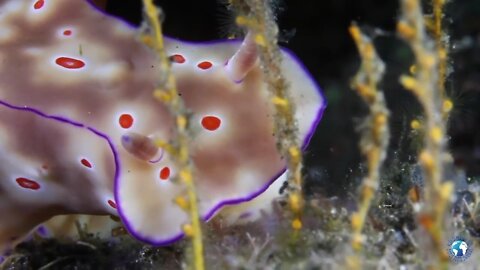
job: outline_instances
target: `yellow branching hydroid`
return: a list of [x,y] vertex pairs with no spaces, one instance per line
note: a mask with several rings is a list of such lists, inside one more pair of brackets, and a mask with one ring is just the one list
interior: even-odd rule
[[[439,44],[441,32],[441,21],[443,2],[434,1],[434,34],[437,44],[427,36],[419,0],[401,0],[401,18],[397,25],[397,32],[412,48],[416,61],[416,70],[413,76],[405,75],[400,78],[402,85],[416,96],[424,110],[423,132],[424,136],[424,145],[419,155],[418,159],[423,169],[425,181],[425,200],[417,216],[420,223],[429,234],[436,249],[440,264],[435,267],[445,266],[448,260],[444,246],[446,242],[443,233],[445,225],[444,218],[445,213],[448,208],[449,200],[453,191],[453,183],[449,181],[444,181],[443,168],[448,156],[446,152],[446,140],[445,109],[450,109],[454,105],[444,97],[445,65],[444,60],[446,53]],[[411,125],[420,128],[420,122]]]
[[143,37],[144,42],[155,50],[159,58],[161,71],[158,88],[154,91],[153,96],[166,104],[175,120],[174,131],[174,135],[171,142],[166,142],[158,141],[157,145],[161,147],[171,154],[179,171],[177,178],[186,186],[188,200],[182,197],[178,197],[174,200],[181,208],[187,211],[190,217],[191,224],[184,224],[183,229],[186,236],[192,238],[193,250],[193,268],[197,270],[204,270],[204,259],[201,226],[197,203],[197,196],[194,182],[193,181],[193,167],[189,153],[189,138],[191,137],[188,128],[188,115],[183,102],[179,97],[177,90],[175,77],[171,71],[170,62],[166,54],[164,46],[162,31],[158,8],[153,4],[153,0],[143,0],[144,8],[149,29],[149,33]]
[[302,191],[302,158],[300,141],[298,139],[298,129],[294,118],[295,112],[295,108],[291,101],[288,83],[282,73],[281,66],[282,57],[278,44],[278,27],[272,14],[271,1],[239,0],[231,0],[230,3],[237,13],[236,24],[249,30],[253,35],[254,40],[258,47],[261,65],[264,75],[264,80],[267,85],[274,111],[274,131],[277,143],[277,147],[282,156],[287,157],[287,176],[289,185],[288,202],[293,215],[291,226],[297,233],[303,226],[301,218],[304,203]]
[[[367,174],[363,180],[360,191],[360,199],[357,213],[353,213],[351,218],[352,234],[351,244],[354,250],[359,252],[363,245],[364,237],[362,233],[368,212],[375,194],[378,188],[380,176],[380,171],[387,154],[388,145],[390,134],[388,125],[389,113],[385,101],[383,93],[378,89],[378,85],[383,76],[384,70],[384,64],[377,54],[374,47],[372,40],[361,32],[358,26],[352,24],[349,29],[351,35],[358,49],[361,60],[361,64],[360,69],[352,81],[352,86],[368,106],[370,112],[364,121],[360,146],[362,153],[366,157],[368,170]],[[361,259],[352,257],[346,262],[356,262],[349,265],[359,270],[361,267]]]

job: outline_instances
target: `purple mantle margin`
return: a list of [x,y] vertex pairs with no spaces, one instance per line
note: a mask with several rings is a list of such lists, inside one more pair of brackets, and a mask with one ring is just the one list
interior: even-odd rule
[[[49,115],[37,109],[26,106],[19,106],[13,105],[4,101],[0,100],[0,105],[15,110],[33,113],[39,116],[73,126],[79,128],[84,128],[105,140],[108,144],[112,152],[115,166],[114,175],[114,194],[115,200],[119,202],[118,189],[118,184],[120,176],[120,169],[121,163],[118,152],[110,138],[104,133],[92,127],[87,126],[81,123],[61,116]],[[218,211],[223,207],[229,205],[237,204],[249,201],[253,199],[262,193],[279,177],[287,170],[284,168],[277,173],[260,189],[246,196],[222,201],[210,209],[202,218],[204,221],[208,221]],[[170,238],[159,240],[155,240],[139,234],[135,232],[127,218],[125,217],[121,208],[121,203],[117,203],[117,208],[118,212],[128,231],[136,238],[142,241],[157,246],[168,245],[183,238],[184,234],[180,233]],[[287,50],[281,49],[299,64],[306,74],[309,74],[311,80],[317,87],[318,92],[324,101],[318,110],[316,118],[310,130],[304,139],[302,148],[304,151],[312,137],[315,130],[322,117],[327,104],[324,96],[320,89],[306,69],[297,58],[294,54]],[[210,41],[208,44],[212,44]]]

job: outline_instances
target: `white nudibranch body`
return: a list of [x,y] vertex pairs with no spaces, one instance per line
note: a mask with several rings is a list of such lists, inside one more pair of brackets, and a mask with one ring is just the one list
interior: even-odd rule
[[[171,181],[177,171],[168,152],[156,148],[152,138],[170,141],[173,121],[165,105],[154,99],[152,95],[158,78],[157,56],[137,39],[138,30],[100,12],[84,0],[0,0],[0,146],[0,250],[8,249],[40,224],[46,222],[47,235],[63,235],[71,232],[58,224],[72,224],[64,221],[74,214],[93,215],[112,215],[120,217],[118,224],[106,217],[101,221],[82,216],[82,221],[96,223],[89,227],[104,232],[121,224],[136,238],[155,245],[167,244],[182,237],[181,225],[188,222],[188,216],[173,200],[186,192],[182,186]],[[192,114],[191,123],[195,135],[190,144],[201,218],[208,220],[222,208],[228,206],[232,222],[253,215],[247,213],[268,205],[271,195],[260,195],[277,179],[283,176],[286,164],[277,151],[272,133],[272,112],[262,72],[256,59],[256,51],[250,40],[203,43],[190,43],[166,38],[166,46],[181,97]],[[296,115],[301,143],[306,146],[323,112],[325,102],[315,82],[291,53],[283,51],[283,72],[292,90],[292,100],[297,108]],[[229,206],[241,204],[241,212]],[[278,180],[272,188],[278,189]]]

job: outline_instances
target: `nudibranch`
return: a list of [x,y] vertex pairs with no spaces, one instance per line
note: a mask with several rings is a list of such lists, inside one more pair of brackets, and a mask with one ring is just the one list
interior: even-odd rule
[[[177,171],[168,153],[154,144],[153,139],[170,140],[174,123],[165,105],[154,99],[152,94],[159,77],[158,59],[154,52],[139,41],[139,30],[102,13],[85,0],[0,0],[0,247],[5,248],[51,217],[70,214],[117,215],[131,235],[153,245],[167,244],[182,237],[181,225],[188,222],[188,215],[173,201],[186,192],[181,184],[171,182]],[[247,38],[243,41],[228,41],[205,43],[190,43],[168,38],[165,42],[181,97],[192,115],[190,124],[194,133],[190,144],[201,217],[207,221],[224,206],[250,202],[284,174],[286,162],[277,152],[272,121],[272,110],[254,44]],[[306,146],[325,108],[324,98],[312,78],[292,53],[283,49],[283,73],[291,85],[293,101],[298,109],[295,115],[300,133],[299,142]]]

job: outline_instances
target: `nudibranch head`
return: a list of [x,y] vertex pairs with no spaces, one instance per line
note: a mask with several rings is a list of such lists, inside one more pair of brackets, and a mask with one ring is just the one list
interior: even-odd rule
[[[191,145],[192,156],[195,166],[195,178],[202,217],[206,220],[213,216],[223,206],[250,201],[266,190],[273,181],[283,174],[286,162],[277,152],[273,130],[273,116],[262,72],[257,61],[245,60],[238,56],[242,45],[242,41],[226,41],[214,43],[189,43],[167,38],[166,49],[172,59],[178,58],[171,65],[177,81],[179,92],[186,105],[193,114],[191,126],[195,133]],[[169,168],[171,178],[177,173],[167,154],[159,164],[157,170],[140,169],[135,173],[130,169],[130,173],[118,180],[116,191],[120,214],[130,231],[139,238],[152,244],[164,244],[177,239],[181,236],[178,225],[188,223],[188,215],[179,207],[171,204],[178,196],[183,196],[185,192],[181,186],[167,181],[142,181],[141,185],[135,179],[154,179],[162,174],[162,169]],[[298,109],[296,116],[301,143],[305,146],[310,138],[324,107],[324,101],[317,87],[304,68],[290,52],[283,50],[282,54],[283,58],[283,71],[290,84],[292,91],[292,98]],[[242,61],[243,67],[237,67],[233,75],[228,68],[234,65],[234,61]],[[161,204],[171,206],[160,209]],[[141,196],[146,198],[142,200],[134,199]],[[164,229],[164,234],[160,233],[158,228]]]
[[[167,244],[182,237],[181,225],[189,222],[187,213],[175,202],[185,194],[185,188],[171,180],[179,173],[167,150],[156,148],[155,139],[167,142],[172,139],[173,120],[165,105],[152,98],[159,74],[157,55],[138,40],[138,30],[99,12],[83,0],[29,1],[3,0],[0,4],[2,29],[0,33],[0,128],[0,177],[0,214],[12,218],[0,220],[0,242],[4,244],[21,235],[52,216],[62,214],[106,214],[119,215],[129,232],[136,237],[151,244]],[[224,206],[248,202],[263,192],[284,173],[286,161],[277,153],[273,131],[273,111],[253,44],[247,35],[246,40],[203,43],[192,43],[166,38],[165,48],[171,60],[180,95],[192,115],[190,122],[193,133],[190,144],[200,212],[203,219],[208,220]],[[307,71],[292,53],[282,49],[282,71],[291,88],[292,101],[297,107],[295,116],[299,131],[299,142],[306,146],[325,108],[325,101],[318,87]]]

